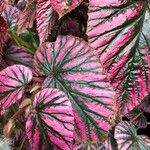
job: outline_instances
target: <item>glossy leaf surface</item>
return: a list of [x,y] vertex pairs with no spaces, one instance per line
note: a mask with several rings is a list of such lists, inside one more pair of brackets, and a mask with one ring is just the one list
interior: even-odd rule
[[36,12],[36,13],[37,29],[40,40],[40,43],[42,43],[47,39],[49,34],[51,34],[52,27],[53,27],[55,23],[58,18],[58,16],[51,6],[50,3],[50,1],[43,0],[39,0],[38,2],[38,6]]
[[89,37],[89,42],[91,46],[97,50],[96,53],[99,57],[105,69],[108,73],[108,76],[113,86],[117,92],[117,98],[118,110],[125,114],[127,113],[140,103],[145,96],[150,92],[150,52],[149,54],[150,48],[149,44],[150,33],[149,22],[150,24],[150,19],[148,8],[148,3],[145,1],[132,2],[124,0],[120,1],[121,0],[104,0],[91,0],[89,4],[89,16],[87,33]]
[[15,65],[8,67],[0,72],[0,108],[1,112],[3,108],[5,111],[8,107],[17,102],[21,99],[24,93],[24,89],[29,82],[31,81],[32,77],[32,72],[26,67],[22,65]]
[[47,149],[62,150],[72,150],[73,144],[73,137],[74,123],[74,119],[71,104],[66,95],[61,91],[57,89],[49,88],[45,88],[47,89],[42,90],[36,94],[34,99],[32,108],[27,120],[26,125],[26,131],[29,141],[31,150],[36,150],[41,149],[43,150]]
[[70,36],[59,36],[55,43],[47,43],[38,50],[35,55],[35,65],[38,70],[37,71],[42,75],[46,77],[43,87],[56,87],[64,91],[68,96],[74,108],[75,121],[76,125],[76,132],[77,136],[81,138],[81,140],[85,141],[89,139],[96,141],[104,136],[110,128],[111,124],[109,118],[113,113],[113,105],[114,93],[107,79],[105,74],[103,72],[101,64],[98,61],[96,56],[92,53],[92,49],[88,46],[86,42],[80,39]]
[[50,0],[52,6],[56,12],[58,12],[59,15],[62,16],[65,14],[66,14],[77,7],[78,5],[79,7],[80,3],[84,0]]
[[120,150],[124,149],[127,150],[149,150],[150,148],[150,139],[148,137],[140,135],[137,135],[137,132],[135,126],[131,123],[124,121],[125,122],[121,122],[116,126],[115,131],[115,139],[117,140],[118,148]]

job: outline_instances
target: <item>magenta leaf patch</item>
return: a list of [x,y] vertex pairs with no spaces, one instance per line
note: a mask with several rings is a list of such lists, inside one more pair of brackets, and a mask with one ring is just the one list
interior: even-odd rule
[[149,44],[150,32],[150,28],[148,28],[150,20],[149,13],[147,7],[148,3],[145,1],[140,1],[132,3],[125,1],[115,0],[109,1],[111,0],[102,1],[104,0],[91,0],[89,4],[89,13],[88,26],[87,33],[89,38],[89,42],[92,47],[97,50],[96,53],[99,57],[105,69],[108,73],[108,76],[113,86],[117,92],[117,98],[118,110],[125,114],[127,113],[140,103],[145,96],[150,92],[150,54],[149,52],[150,48]]
[[25,30],[27,29],[25,28],[32,28],[34,20],[35,20],[36,14],[36,0],[28,0],[28,2],[24,11],[21,13],[20,18],[18,22],[18,31],[21,32]]
[[66,14],[77,7],[78,6],[80,5],[83,0],[50,0],[52,6],[56,12],[58,12],[59,15],[62,16],[65,14]]
[[31,81],[32,77],[32,72],[26,67],[22,65],[14,65],[9,67],[8,67],[0,72],[0,111],[5,110],[10,106],[15,103],[19,101],[23,96],[24,92],[24,90],[27,84]]
[[51,34],[52,27],[53,27],[55,23],[58,18],[58,14],[54,11],[50,4],[50,1],[40,0],[38,2],[38,6],[36,11],[36,15],[37,29],[40,40],[41,45],[46,39],[47,39],[49,34]]
[[150,113],[150,95],[147,95],[140,104],[137,108],[138,110],[143,111]]
[[73,144],[73,142],[74,120],[71,103],[70,102],[65,94],[61,91],[57,89],[49,88],[45,88],[47,89],[42,90],[36,94],[34,99],[32,108],[27,120],[26,125],[26,131],[29,141],[31,150],[37,150],[40,148],[44,150],[44,149],[65,150],[72,150]]
[[60,89],[64,91],[68,96],[72,104],[74,109],[76,133],[78,137],[80,137],[83,141],[87,140],[91,140],[96,141],[104,136],[110,128],[111,124],[109,118],[113,113],[113,105],[114,93],[106,77],[103,73],[101,64],[98,62],[97,57],[93,54],[91,49],[86,42],[78,38],[71,36],[59,36],[55,43],[47,43],[38,50],[35,55],[35,65],[38,70],[37,71],[42,75],[46,77],[43,87],[55,87]]
[[4,10],[2,14],[2,15],[6,21],[8,27],[15,27],[16,26],[20,16],[20,12],[21,14],[20,10],[15,7],[13,7],[10,5],[6,5],[4,8]]
[[117,142],[118,146],[118,149],[121,150],[123,149],[128,150],[149,150],[150,148],[150,139],[148,137],[141,135],[137,135],[137,131],[134,125],[131,123],[124,121],[122,122],[121,122],[116,126],[115,131],[115,138]]

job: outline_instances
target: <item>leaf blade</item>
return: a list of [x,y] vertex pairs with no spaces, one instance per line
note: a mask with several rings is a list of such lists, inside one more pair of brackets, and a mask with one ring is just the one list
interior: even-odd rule
[[70,36],[61,36],[57,38],[56,43],[47,43],[38,50],[35,55],[35,65],[38,70],[36,70],[46,77],[43,87],[56,87],[60,89],[66,93],[74,108],[75,121],[76,125],[76,133],[78,138],[79,136],[81,141],[92,140],[96,141],[106,135],[111,125],[109,118],[113,113],[113,105],[114,93],[106,77],[103,73],[101,65],[91,51],[90,52],[91,48],[87,44],[87,43],[80,39]]
[[28,116],[28,120],[26,124],[26,130],[30,144],[31,148],[34,150],[39,149],[39,147],[65,150],[69,150],[72,148],[73,144],[73,129],[74,119],[71,104],[68,99],[66,95],[64,93],[57,89],[49,88],[47,88],[42,90],[36,94],[33,102],[33,106],[32,113]]
[[96,49],[96,55],[98,55],[105,69],[108,73],[108,76],[111,82],[117,93],[117,99],[118,109],[122,114],[126,114],[139,104],[142,99],[150,92],[149,85],[149,74],[150,64],[148,60],[149,56],[149,51],[148,45],[142,34],[142,31],[147,38],[149,32],[146,28],[147,24],[143,23],[146,19],[147,14],[146,10],[147,2],[132,2],[113,0],[115,1],[106,1],[106,3],[102,3],[102,1],[90,1],[89,6],[89,16],[87,33],[89,38],[90,45]]
[[21,99],[24,93],[24,89],[27,84],[31,81],[32,77],[32,72],[26,67],[22,65],[15,65],[8,67],[0,72],[0,105],[1,111],[2,111],[6,109],[12,105],[17,102]]

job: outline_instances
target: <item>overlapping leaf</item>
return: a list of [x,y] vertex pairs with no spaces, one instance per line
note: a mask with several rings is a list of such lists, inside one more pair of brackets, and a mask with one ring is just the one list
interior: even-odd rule
[[21,12],[19,12],[21,11],[17,9],[17,8],[10,5],[6,5],[4,8],[3,14],[2,15],[6,21],[8,27],[15,27],[16,26]]
[[66,150],[72,150],[73,144],[73,137],[74,123],[74,119],[71,104],[66,95],[61,91],[57,89],[51,88],[47,88],[43,90],[42,90],[36,94],[33,103],[33,107],[30,114],[29,113],[28,119],[26,123],[26,131],[30,144],[32,150],[45,149]]
[[117,0],[105,1],[101,0],[91,0],[89,3],[89,12],[88,29],[87,33],[89,37],[89,41],[91,46],[97,50],[96,53],[99,57],[105,69],[108,73],[108,76],[113,86],[117,92],[118,104],[118,108],[123,114],[127,113],[140,103],[139,102],[150,92],[150,56],[149,34],[150,34],[149,22],[150,23],[148,8],[148,3],[145,1],[132,2],[124,0],[123,1]]
[[43,0],[39,0],[38,2],[38,6],[36,11],[36,15],[37,29],[40,40],[40,43],[42,43],[47,39],[49,34],[51,34],[52,27],[53,27],[55,23],[58,18],[58,16],[51,6],[50,3],[50,1]]
[[150,148],[150,139],[148,137],[140,135],[137,135],[137,133],[136,129],[132,123],[127,122],[123,121],[125,122],[121,122],[116,126],[115,131],[115,139],[117,140],[118,148],[120,150],[124,149],[127,150],[149,150]]
[[21,14],[20,18],[18,22],[18,31],[21,32],[25,30],[27,28],[32,28],[34,20],[35,20],[36,14],[36,0],[28,0],[28,2],[25,9]]
[[67,13],[76,8],[76,7],[80,5],[83,0],[60,0],[62,1],[58,0],[50,0],[51,4],[55,11],[57,11],[60,16],[62,16]]
[[22,65],[15,65],[8,67],[0,72],[0,113],[2,110],[6,110],[7,108],[21,99],[24,93],[24,89],[29,82],[31,81],[32,77],[32,72],[26,67]]
[[93,140],[95,141],[105,136],[111,125],[109,118],[112,114],[114,94],[106,77],[102,72],[102,68],[100,63],[98,62],[97,57],[93,55],[91,48],[87,44],[87,43],[80,39],[70,36],[59,36],[55,43],[47,43],[36,52],[35,57],[35,64],[38,71],[42,75],[46,77],[44,84],[44,87],[56,87],[64,91],[68,96],[74,108],[75,121],[76,125],[76,133],[83,141],[88,140]]

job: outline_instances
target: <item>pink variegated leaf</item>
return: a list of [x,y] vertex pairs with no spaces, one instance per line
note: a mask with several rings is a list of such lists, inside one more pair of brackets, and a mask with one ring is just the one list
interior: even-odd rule
[[78,141],[76,141],[74,145],[73,150],[109,150],[102,144],[97,144],[86,142],[88,143],[84,142],[86,143],[82,143]]
[[33,105],[30,113],[27,120],[26,125],[26,131],[29,141],[31,150],[37,150],[39,149],[44,150],[48,149],[61,150],[72,150],[73,144],[73,142],[74,120],[72,108],[70,101],[69,101],[67,96],[61,91],[57,89],[53,88],[46,88],[37,93],[33,101]]
[[64,91],[68,96],[72,104],[74,109],[76,133],[77,137],[82,139],[81,141],[91,140],[92,141],[98,141],[99,139],[103,140],[103,138],[107,132],[110,128],[112,123],[109,118],[113,113],[113,106],[114,92],[111,87],[108,80],[106,78],[105,74],[103,73],[101,64],[98,61],[96,56],[92,52],[92,50],[85,41],[75,37],[71,36],[59,36],[55,43],[47,43],[43,45],[40,49],[36,51],[35,58],[35,66],[40,74],[46,77],[44,82],[43,87],[55,87],[60,89]]
[[78,6],[80,5],[83,0],[50,0],[52,6],[55,11],[61,16],[62,16],[66,14],[74,9]]
[[113,134],[110,130],[109,133],[109,134],[105,142],[104,143],[105,148],[108,150],[118,150],[116,140],[114,137],[114,132]]
[[139,105],[137,108],[139,111],[144,111],[150,113],[150,95],[148,95],[148,97],[147,95]]
[[4,0],[0,0],[0,16],[3,11],[4,7]]
[[122,122],[121,122],[116,126],[115,131],[115,138],[117,142],[118,146],[118,149],[121,150],[149,150],[150,148],[150,141],[149,137],[148,137],[141,135],[137,135],[137,131],[134,125],[131,123],[124,121]]
[[27,84],[31,81],[32,77],[32,72],[26,67],[22,65],[14,65],[9,67],[8,67],[0,72],[0,112],[7,109],[8,107],[17,102],[23,97],[25,88]]
[[4,10],[2,14],[2,15],[6,22],[8,27],[15,27],[16,26],[20,16],[20,12],[21,14],[20,10],[15,7],[14,7],[10,5],[6,5],[4,8]]
[[3,53],[3,57],[5,61],[7,64],[8,65],[21,64],[30,68],[33,69],[33,55],[29,52],[21,47],[14,45],[10,45]]
[[[0,58],[1,56],[1,52],[4,44],[7,38],[7,26],[6,22],[2,16],[0,16]],[[0,59],[1,61],[1,57]]]
[[89,14],[87,33],[89,38],[89,42],[92,47],[96,50],[96,55],[98,55],[105,69],[108,73],[108,76],[111,82],[117,93],[117,98],[118,110],[123,114],[127,113],[139,104],[142,100],[150,91],[150,45],[149,38],[150,30],[149,26],[150,20],[150,15],[147,8],[149,2],[143,1],[137,1],[132,3],[126,0],[90,0],[89,5]]
[[25,28],[32,28],[34,20],[35,20],[36,14],[36,0],[28,0],[28,2],[24,11],[21,13],[20,18],[18,22],[18,31],[19,33],[25,30],[27,29]]
[[36,11],[36,15],[37,29],[40,40],[41,45],[46,39],[47,39],[49,34],[51,34],[52,27],[53,27],[56,22],[57,18],[58,20],[58,15],[53,9],[50,4],[50,1],[43,0],[39,0],[38,2],[38,6]]
[[139,128],[146,128],[148,124],[146,117],[143,115],[143,112],[141,112],[136,109],[133,110],[124,116],[126,116],[130,121],[133,121],[131,122]]

